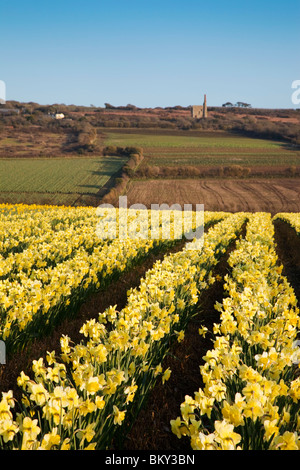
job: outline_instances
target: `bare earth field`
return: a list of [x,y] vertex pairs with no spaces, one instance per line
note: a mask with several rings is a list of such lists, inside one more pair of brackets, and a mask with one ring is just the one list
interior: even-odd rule
[[145,181],[133,180],[130,185],[127,192],[128,206],[138,203],[143,204],[148,208],[153,204],[160,204],[165,203],[169,205],[177,203],[183,207],[183,204],[192,204],[194,208],[196,204],[204,204],[204,210],[214,211],[213,210],[234,212],[239,211],[266,211],[274,214],[277,212],[300,212],[300,178],[280,178],[268,179],[260,178],[258,179],[179,179],[171,180],[165,179],[149,180]]

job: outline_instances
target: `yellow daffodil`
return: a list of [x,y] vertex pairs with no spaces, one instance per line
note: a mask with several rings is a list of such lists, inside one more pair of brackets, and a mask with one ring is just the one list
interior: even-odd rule
[[234,426],[225,420],[221,421],[215,421],[214,425],[215,427],[215,441],[218,442],[223,450],[234,450],[239,442],[241,441],[241,437],[239,433],[234,432]]
[[272,449],[285,450],[299,450],[300,447],[299,438],[296,432],[291,432],[287,431],[282,435],[277,435],[274,439],[272,443]]
[[116,424],[121,425],[123,420],[124,420],[125,416],[125,411],[120,411],[118,407],[115,404],[113,407],[114,424]]
[[162,378],[162,382],[163,384],[167,381],[169,380],[171,373],[171,371],[168,367],[164,372]]

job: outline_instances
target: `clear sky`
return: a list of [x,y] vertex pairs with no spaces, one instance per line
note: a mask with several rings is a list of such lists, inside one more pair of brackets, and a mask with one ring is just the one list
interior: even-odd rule
[[281,108],[293,108],[291,83],[300,78],[300,0],[294,0],[179,0],[0,0],[0,79],[6,83],[6,99],[45,104],[58,103],[103,106],[106,102],[116,106],[131,104],[142,107],[147,107],[201,104],[206,92],[208,105],[220,106],[225,102],[245,101],[254,107]]

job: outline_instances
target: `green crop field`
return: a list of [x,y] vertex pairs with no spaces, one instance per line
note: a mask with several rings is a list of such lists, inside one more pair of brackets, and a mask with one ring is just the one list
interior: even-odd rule
[[0,159],[0,198],[2,202],[26,203],[40,203],[63,204],[70,205],[74,203],[78,198],[95,196],[111,177],[116,172],[125,164],[127,158],[108,156],[110,157],[76,158],[46,158],[34,159],[28,158],[20,159],[16,158],[8,159]]
[[200,153],[191,152],[190,149],[185,149],[185,152],[180,154],[173,152],[168,154],[164,153],[156,153],[152,151],[147,153],[148,159],[148,164],[161,166],[166,165],[170,165],[174,166],[181,165],[202,165],[207,166],[230,165],[234,165],[234,164],[250,166],[262,165],[266,166],[287,165],[300,165],[300,154],[281,152],[283,153],[265,152],[250,153],[234,152],[229,154],[225,153],[210,153],[198,152]]
[[250,148],[255,149],[259,148],[268,149],[281,148],[282,144],[280,142],[236,136],[224,133],[205,133],[203,136],[199,135],[176,135],[171,133],[168,135],[161,134],[159,131],[157,134],[152,134],[129,133],[109,132],[105,141],[106,145],[129,146],[140,146],[144,148],[150,147],[197,148]]
[[143,147],[145,159],[142,165],[169,166],[192,165],[208,166],[231,165],[236,164],[244,166],[295,166],[300,165],[300,151],[292,148],[285,143],[276,141],[237,136],[223,132],[215,132],[199,134],[184,135],[159,133],[155,135],[151,133],[129,132],[108,132],[105,142],[106,145],[125,146],[138,146]]

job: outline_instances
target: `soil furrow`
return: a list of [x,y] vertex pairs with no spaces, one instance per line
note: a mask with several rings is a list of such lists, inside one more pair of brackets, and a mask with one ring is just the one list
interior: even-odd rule
[[[216,266],[213,274],[218,276],[214,284],[204,291],[199,301],[199,312],[190,322],[185,333],[184,341],[175,344],[163,362],[163,369],[170,368],[172,372],[170,378],[164,385],[159,381],[150,393],[148,399],[136,420],[123,446],[124,450],[147,450],[191,451],[190,442],[184,437],[179,440],[171,431],[170,421],[180,415],[180,405],[184,400],[186,394],[192,396],[203,384],[199,368],[204,362],[202,358],[213,345],[211,333],[207,334],[204,338],[198,334],[200,326],[208,327],[208,332],[212,332],[214,323],[219,323],[219,314],[215,309],[216,301],[221,302],[226,294],[223,285],[223,279],[230,269],[228,262],[229,255],[235,248],[237,240],[234,240]],[[246,223],[242,232],[243,237],[245,234]]]
[[283,266],[283,273],[287,278],[294,291],[297,298],[299,307],[300,307],[300,238],[292,227],[287,223],[279,219],[274,220],[276,249],[279,260]]

